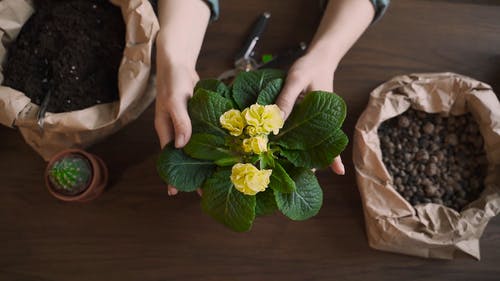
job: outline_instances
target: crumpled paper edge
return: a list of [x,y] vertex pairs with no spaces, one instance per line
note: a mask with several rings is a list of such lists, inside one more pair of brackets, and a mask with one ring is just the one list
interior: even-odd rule
[[[123,17],[126,24],[126,44],[122,60],[120,65],[118,81],[120,100],[112,103],[97,105],[81,110],[62,113],[46,113],[44,132],[40,131],[36,123],[36,116],[38,112],[38,106],[34,104],[23,94],[7,87],[0,87],[0,107],[6,114],[0,114],[0,123],[12,127],[18,127],[26,142],[30,145],[46,160],[62,149],[73,147],[86,147],[112,134],[140,115],[151,103],[154,99],[156,94],[150,78],[151,68],[151,52],[159,27],[158,21],[150,4],[147,0],[111,0],[111,2],[121,8]],[[0,5],[0,30],[5,30],[4,19],[12,26],[7,41],[12,40],[33,11],[32,1],[3,0]],[[2,35],[2,44],[6,37]],[[3,62],[5,54],[0,58]]]
[[[371,93],[368,106],[359,119],[355,127],[353,156],[358,186],[362,198],[368,239],[370,246],[376,249],[428,258],[453,259],[458,250],[480,260],[479,240],[489,220],[500,212],[500,105],[496,96],[489,85],[464,76],[452,73],[430,73],[398,76],[378,87]],[[419,205],[414,208],[393,189],[392,179],[382,161],[380,146],[377,130],[381,123],[407,110],[410,106],[415,109],[433,113],[439,112],[457,115],[470,111],[478,123],[485,142],[485,148],[488,160],[488,174],[485,180],[485,189],[478,200],[474,201],[463,211],[459,213],[442,205],[434,204]]]

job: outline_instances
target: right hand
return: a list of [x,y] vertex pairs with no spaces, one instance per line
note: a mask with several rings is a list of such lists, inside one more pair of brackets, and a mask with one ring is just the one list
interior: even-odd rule
[[[285,119],[289,116],[298,98],[304,94],[312,91],[319,90],[333,92],[333,80],[336,67],[336,63],[328,63],[328,60],[325,60],[324,52],[318,51],[313,48],[311,48],[308,53],[296,61],[290,69],[287,76],[286,82],[276,102],[276,103],[282,111]],[[339,155],[334,160],[330,167],[332,171],[339,175],[345,175],[345,168]]]

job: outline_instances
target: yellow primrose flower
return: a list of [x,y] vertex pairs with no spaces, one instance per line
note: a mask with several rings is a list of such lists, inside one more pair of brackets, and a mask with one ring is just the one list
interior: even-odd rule
[[260,170],[251,164],[247,164],[237,163],[232,168],[232,172],[230,178],[236,189],[241,192],[247,195],[254,195],[260,192],[265,190],[269,184],[272,170]]
[[267,151],[267,146],[268,140],[267,136],[263,135],[258,136],[249,138],[243,140],[242,147],[243,145],[243,150],[247,153],[252,153],[259,154],[263,152]]
[[251,136],[256,136],[260,134],[266,134],[262,127],[262,123],[261,116],[263,114],[264,110],[264,106],[258,104],[254,104],[247,108],[242,112],[242,115],[248,125],[246,132]]
[[262,113],[263,126],[266,131],[270,132],[272,131],[274,135],[277,135],[279,131],[283,126],[284,125],[284,121],[282,116],[281,111],[277,105],[273,104],[274,105],[267,105],[265,106],[263,114]]
[[247,129],[247,133],[251,136],[255,136],[261,134],[268,134],[272,132],[276,135],[283,126],[284,122],[279,107],[276,105],[268,105],[264,106],[257,104],[255,104],[244,110],[242,114],[246,121],[249,126]]
[[259,132],[256,127],[252,126],[247,126],[245,130],[248,135],[251,136],[256,136],[264,134],[262,133],[264,132]]
[[240,111],[235,109],[230,109],[232,110],[227,111],[222,115],[220,116],[219,120],[223,128],[227,129],[231,135],[236,136],[237,136],[241,135],[246,125],[245,120],[242,116],[241,112]]

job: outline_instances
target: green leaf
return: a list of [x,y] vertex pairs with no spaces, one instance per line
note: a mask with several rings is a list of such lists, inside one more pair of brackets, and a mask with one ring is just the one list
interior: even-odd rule
[[250,230],[255,217],[256,197],[254,196],[247,196],[235,189],[230,179],[231,171],[229,168],[215,173],[207,180],[203,186],[203,193],[201,205],[204,211],[218,221],[235,231],[241,232]]
[[259,155],[260,169],[262,169],[273,168],[275,165],[275,160],[273,154],[269,151]]
[[247,72],[242,72],[238,75],[234,81],[232,89],[233,89],[233,99],[241,110],[248,107],[256,102],[259,95],[267,86],[269,82],[279,78],[283,79],[285,75],[283,71],[271,69],[264,69],[262,70],[253,71]]
[[176,187],[180,191],[188,192],[193,191],[200,187],[205,180],[213,173],[216,166],[212,163],[207,161],[194,159],[185,154],[182,150],[174,148],[173,143],[169,143],[162,151],[157,162],[157,170],[161,178],[167,183]]
[[333,162],[334,158],[340,154],[344,150],[348,143],[348,138],[341,129],[337,129],[329,138],[315,146],[305,150],[290,150],[284,149],[279,153],[297,167],[314,168],[324,168],[328,166]]
[[226,166],[232,166],[237,163],[239,163],[242,161],[241,156],[230,156],[232,157],[221,158],[214,161],[214,162],[216,165],[225,167]]
[[184,152],[190,156],[197,159],[207,160],[211,160],[213,161],[234,156],[230,150],[225,146],[225,142],[224,138],[219,136],[208,134],[193,134],[188,144],[184,148]]
[[283,79],[279,78],[273,80],[268,83],[262,91],[260,91],[256,101],[258,104],[265,105],[274,104],[277,98],[281,91],[283,84]]
[[310,218],[318,213],[322,205],[323,195],[321,188],[313,172],[305,168],[295,168],[290,173],[292,178],[295,182],[296,186],[296,190],[294,192],[287,194],[276,191],[274,191],[277,205],[279,209],[284,215],[293,220],[305,220]]
[[275,162],[275,166],[273,169],[270,180],[269,187],[272,189],[281,193],[290,193],[296,190],[296,186],[295,183],[282,166],[277,162]]
[[333,135],[342,124],[346,115],[346,106],[344,100],[336,94],[320,91],[316,91],[308,94],[301,103],[295,106],[290,116],[286,122],[283,128],[277,136],[272,138],[277,144],[287,149],[294,150],[305,150],[317,146]]
[[214,92],[203,89],[198,89],[190,100],[188,105],[188,109],[192,124],[193,133],[204,133],[223,136],[227,135],[226,131],[220,126],[219,118],[224,113],[232,108],[232,102],[228,99],[225,98]]
[[230,91],[229,89],[223,82],[216,79],[201,79],[203,80],[199,80],[194,89],[195,93],[198,89],[202,89],[210,91],[215,92],[226,98],[230,98]]
[[272,214],[278,210],[276,203],[276,201],[274,195],[273,190],[269,188],[268,187],[265,191],[257,193],[256,196],[256,207],[255,211],[257,216],[269,215]]

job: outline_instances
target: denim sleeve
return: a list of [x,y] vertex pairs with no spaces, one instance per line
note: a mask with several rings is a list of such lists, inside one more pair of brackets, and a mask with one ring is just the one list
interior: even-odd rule
[[370,0],[374,6],[375,10],[375,14],[373,22],[374,21],[375,21],[382,17],[388,7],[390,3],[390,0]]
[[[203,0],[208,6],[210,8],[211,14],[210,21],[215,21],[219,16],[219,1],[217,0]],[[149,0],[152,5],[154,9],[156,14],[158,13],[157,7],[158,5],[158,0]]]
[[[375,15],[373,21],[374,22],[380,18],[381,17],[382,17],[386,10],[389,5],[390,1],[391,0],[369,0],[373,5],[375,9]],[[323,9],[325,8],[328,2],[328,0],[320,0],[320,4]]]
[[213,21],[217,20],[219,16],[219,1],[217,0],[204,0],[208,5],[211,11],[211,16],[210,20]]

